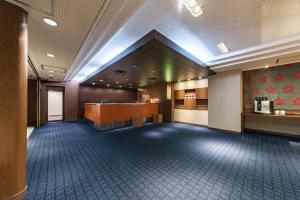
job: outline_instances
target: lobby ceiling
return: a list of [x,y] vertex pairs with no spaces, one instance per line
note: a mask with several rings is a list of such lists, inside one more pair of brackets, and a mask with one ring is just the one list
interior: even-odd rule
[[[225,0],[196,0],[201,6],[203,14],[194,18],[189,11],[185,8],[180,0],[91,0],[87,1],[83,0],[7,0],[7,1],[21,6],[29,12],[29,57],[42,78],[56,81],[67,80],[81,80],[101,67],[153,29],[158,31],[203,62],[217,72],[239,69],[244,69],[275,65],[278,59],[286,59],[300,55],[300,0]],[[57,27],[49,27],[41,19],[46,16],[55,19],[58,23]],[[221,42],[225,42],[231,51],[224,55],[216,46]],[[60,71],[53,73],[54,77],[49,77],[49,70],[43,70],[42,65],[52,66]],[[47,53],[55,54],[55,58],[47,57]]]
[[173,82],[196,79],[206,77],[215,73],[208,68],[204,63],[186,51],[164,36],[155,30],[153,30],[140,39],[107,64],[94,73],[81,84],[86,85],[92,85],[100,87],[119,88],[135,88],[147,86],[164,82]]

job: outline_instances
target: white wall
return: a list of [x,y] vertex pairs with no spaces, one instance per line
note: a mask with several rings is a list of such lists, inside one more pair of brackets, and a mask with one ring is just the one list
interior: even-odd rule
[[236,132],[241,132],[241,123],[242,101],[242,73],[239,71],[232,71],[220,73],[214,76],[210,76],[208,79],[209,88],[208,93],[208,113],[209,111],[208,120],[208,126],[212,128],[220,129],[225,130]]
[[[174,109],[174,121],[188,123],[206,126],[208,125],[208,111],[206,110],[192,110],[178,109]],[[196,80],[186,81],[174,84],[174,90],[181,90],[199,88],[203,88],[208,87],[208,79],[202,79],[200,80]]]

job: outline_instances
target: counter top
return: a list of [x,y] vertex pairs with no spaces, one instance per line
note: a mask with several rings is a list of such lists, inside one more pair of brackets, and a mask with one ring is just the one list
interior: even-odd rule
[[154,104],[158,104],[156,103],[84,103],[87,105],[141,105]]
[[257,116],[273,118],[284,119],[300,119],[300,115],[282,115],[266,114],[255,113],[249,112],[245,112],[241,114],[244,116]]

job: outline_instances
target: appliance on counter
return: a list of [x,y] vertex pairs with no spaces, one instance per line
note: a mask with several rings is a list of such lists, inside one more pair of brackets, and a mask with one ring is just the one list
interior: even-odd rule
[[256,97],[255,100],[254,107],[254,111],[255,113],[270,114],[274,112],[274,102],[267,99],[269,98],[266,97]]

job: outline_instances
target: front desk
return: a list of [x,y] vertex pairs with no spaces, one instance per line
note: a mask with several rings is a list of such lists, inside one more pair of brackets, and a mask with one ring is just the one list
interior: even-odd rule
[[136,117],[141,117],[146,120],[152,118],[153,116],[158,114],[158,103],[86,103],[84,107],[84,114],[85,118],[93,122],[96,128],[103,131],[108,130],[129,126],[132,124],[132,119]]

